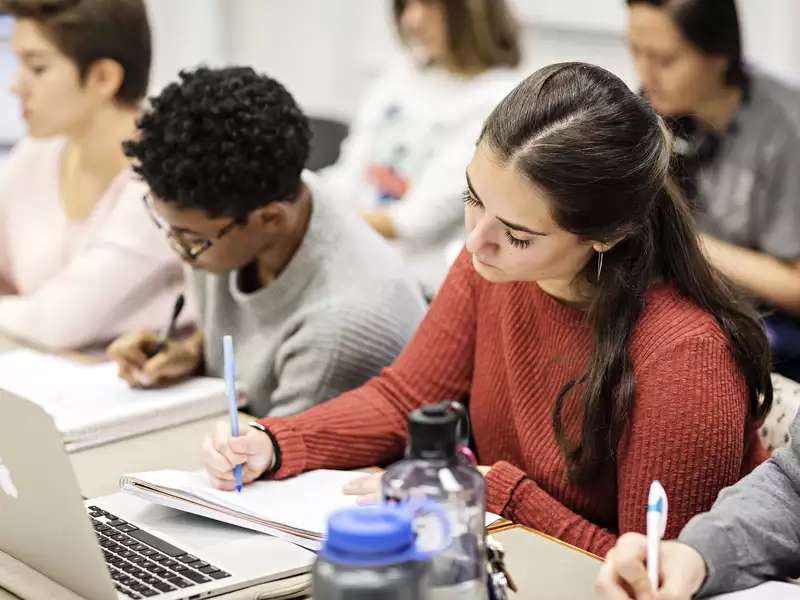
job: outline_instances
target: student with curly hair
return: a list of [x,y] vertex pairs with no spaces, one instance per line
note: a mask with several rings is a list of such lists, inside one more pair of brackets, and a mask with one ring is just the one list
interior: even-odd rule
[[146,209],[186,263],[187,280],[198,301],[200,330],[185,341],[173,342],[151,359],[146,353],[157,342],[154,332],[131,333],[114,343],[109,351],[119,364],[121,376],[134,386],[160,386],[200,371],[222,376],[222,334],[235,336],[240,381],[249,397],[249,410],[258,416],[293,414],[361,384],[394,359],[414,331],[425,309],[420,292],[392,249],[358,217],[342,210],[311,173],[302,171],[309,152],[310,131],[307,120],[287,90],[279,82],[243,67],[186,71],[155,98],[139,122],[138,137],[124,146],[150,191],[143,199]]
[[338,162],[322,172],[326,182],[397,248],[430,297],[438,290],[450,264],[450,248],[463,245],[463,224],[459,194],[464,165],[468,162],[483,120],[497,102],[523,78],[516,68],[521,60],[517,24],[504,0],[393,0],[396,29],[408,50],[372,84],[354,121]]
[[120,144],[134,132],[139,105],[146,92],[150,63],[150,32],[143,0],[0,0],[0,8],[16,17],[12,41],[20,65],[11,89],[18,95],[29,135],[15,146],[0,176],[0,330],[37,346],[60,350],[107,342],[128,329],[157,326],[168,313],[181,282],[180,264],[141,209],[139,200],[145,188],[136,178]]

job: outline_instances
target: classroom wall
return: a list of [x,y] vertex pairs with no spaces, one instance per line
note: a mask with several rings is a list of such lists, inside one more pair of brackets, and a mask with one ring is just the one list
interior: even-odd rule
[[797,26],[800,21],[800,0],[738,0],[738,6],[743,25],[745,55],[755,63],[795,83],[800,85],[800,38],[797,34]]
[[[212,66],[221,66],[228,62],[226,44],[225,0],[145,0],[150,18],[153,41],[153,58],[151,74],[150,91],[155,93],[175,78],[180,69],[203,63]],[[227,0],[234,3],[239,0]]]
[[19,106],[17,100],[10,92],[9,88],[13,80],[16,67],[10,45],[11,19],[5,18],[0,18],[0,162],[7,147],[24,134],[24,129]]
[[[155,92],[174,78],[180,68],[200,64],[244,63],[275,76],[286,85],[310,114],[350,120],[365,90],[382,66],[399,48],[390,15],[390,0],[147,0],[154,34],[154,58],[151,91]],[[522,19],[527,73],[547,63],[566,60],[588,60],[614,71],[633,87],[637,85],[624,37],[625,19],[624,0],[511,0]],[[800,0],[739,0],[747,59],[800,84],[800,38],[792,29],[800,20]],[[7,90],[14,66],[7,44],[7,33],[0,18],[0,144],[14,141],[24,132],[16,103]]]
[[[334,117],[346,121],[351,118],[365,89],[390,57],[400,49],[391,15],[391,2],[387,0],[338,0],[334,3],[315,0],[234,0],[227,3],[228,50],[231,61],[248,63],[282,80],[310,114]],[[619,73],[629,82],[633,79],[632,68],[620,36],[608,31],[568,29],[551,21],[545,27],[538,26],[529,13],[523,10],[524,22],[523,34],[526,60],[525,73],[542,65],[561,60],[592,60]],[[518,5],[541,0],[516,0]]]
[[[236,62],[248,62],[284,81],[308,112],[347,119],[351,117],[364,90],[386,59],[398,48],[391,21],[389,0],[339,0],[332,2],[316,0],[227,0],[229,58]],[[596,63],[618,74],[631,86],[638,85],[624,35],[626,14],[624,0],[511,0],[522,21],[527,72],[556,61],[581,60]],[[739,0],[747,59],[800,84],[800,36],[795,35],[791,24],[800,22],[800,0]]]
[[285,84],[309,113],[348,120],[362,95],[365,85],[376,76],[381,66],[399,48],[390,18],[390,2],[382,0],[338,0],[334,2],[317,0],[234,0],[227,4],[228,28],[228,56],[232,62],[252,64],[258,69],[275,77]]

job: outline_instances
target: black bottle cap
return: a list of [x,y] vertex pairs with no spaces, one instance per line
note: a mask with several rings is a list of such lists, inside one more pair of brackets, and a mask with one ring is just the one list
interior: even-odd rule
[[426,405],[412,412],[409,418],[409,439],[408,456],[414,458],[450,458],[456,455],[459,435],[459,425],[465,413],[463,406],[456,402],[445,401],[434,404]]

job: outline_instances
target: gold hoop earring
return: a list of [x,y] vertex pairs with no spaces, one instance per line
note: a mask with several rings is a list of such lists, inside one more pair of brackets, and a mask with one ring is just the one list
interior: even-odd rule
[[598,262],[597,271],[597,282],[601,281],[600,280],[603,264],[603,262],[604,252],[598,252],[598,257],[597,264]]

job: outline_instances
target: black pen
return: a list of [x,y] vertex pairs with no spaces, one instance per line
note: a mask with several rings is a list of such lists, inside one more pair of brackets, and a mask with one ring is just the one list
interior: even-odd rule
[[174,334],[177,320],[184,306],[185,300],[184,296],[181,292],[177,298],[167,327],[163,332],[161,337],[155,346],[148,351],[145,352],[148,358],[152,358],[162,350]]

